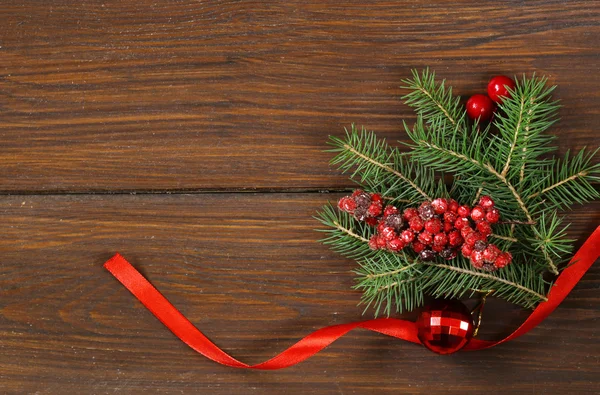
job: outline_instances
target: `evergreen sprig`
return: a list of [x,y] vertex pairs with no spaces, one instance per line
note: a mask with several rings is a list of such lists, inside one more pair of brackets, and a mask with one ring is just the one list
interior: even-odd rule
[[[444,81],[437,83],[433,72],[427,69],[422,72],[413,71],[413,78],[403,81],[409,93],[402,99],[417,112],[417,121],[412,128],[404,127],[410,139],[409,152],[402,152],[363,128],[359,130],[353,125],[344,138],[331,137],[332,150],[336,155],[331,161],[369,192],[380,193],[400,208],[412,206],[435,197],[450,197],[470,205],[483,194],[491,195],[507,224],[496,224],[492,236],[499,247],[512,253],[513,263],[495,272],[485,272],[474,268],[467,259],[460,257],[451,260],[419,261],[413,253],[403,252],[372,251],[368,246],[368,240],[375,230],[329,205],[319,213],[318,218],[326,227],[327,236],[323,241],[337,251],[358,261],[356,289],[363,291],[362,303],[380,313],[388,315],[396,311],[411,310],[423,303],[424,295],[451,298],[471,296],[478,292],[493,291],[494,295],[529,309],[545,299],[550,284],[543,280],[547,271],[557,274],[572,252],[572,240],[568,239],[558,210],[568,209],[572,204],[592,201],[600,197],[594,183],[600,182],[600,164],[594,162],[595,151],[581,150],[573,156],[569,152],[562,160],[551,157],[556,148],[550,145],[555,137],[545,132],[557,121],[558,104],[550,96],[555,87],[547,87],[545,78],[523,76],[501,105],[492,127],[468,122],[464,107]],[[448,190],[443,180],[449,172],[452,176],[452,187]]]

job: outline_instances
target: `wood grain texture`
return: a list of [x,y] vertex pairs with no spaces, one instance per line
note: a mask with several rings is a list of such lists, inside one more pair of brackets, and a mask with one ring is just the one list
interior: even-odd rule
[[[240,359],[254,363],[267,359],[318,327],[360,319],[359,293],[351,291],[353,263],[317,243],[317,223],[311,216],[332,194],[204,194],[196,195],[94,196],[17,196],[0,198],[2,264],[0,268],[0,393],[66,393],[151,392],[272,393],[371,393],[375,391],[417,393],[447,392],[460,393],[595,393],[600,370],[600,333],[597,328],[600,317],[600,266],[593,267],[564,303],[550,318],[524,337],[491,350],[439,357],[419,347],[379,335],[358,330],[305,363],[280,372],[249,372],[222,367],[202,358],[179,341],[100,266],[115,251],[120,251],[215,342]],[[494,300],[486,309],[483,337],[496,338],[516,328],[528,313]],[[580,239],[590,233],[591,224],[599,222],[600,203],[575,210],[571,235]]]
[[400,79],[408,77],[410,68],[432,67],[464,96],[483,91],[488,78],[496,73],[515,74],[538,72],[560,86],[555,96],[563,101],[562,120],[554,129],[561,149],[600,145],[597,123],[600,105],[598,61],[600,10],[592,1],[481,2],[409,1],[227,1],[54,1],[41,4],[30,0],[0,4],[0,134],[0,191],[11,192],[234,189],[322,189],[348,187],[349,181],[328,167],[329,154],[322,152],[328,134],[341,134],[350,123],[363,124],[394,140],[405,140],[401,120],[414,121],[411,111],[400,103]]
[[[600,379],[600,268],[596,264],[557,311],[529,335],[491,350],[440,357],[415,346],[361,330],[347,336],[311,360],[282,372],[250,372],[223,368],[194,353],[173,336],[100,266],[119,250],[216,343],[242,360],[254,364],[275,354],[316,328],[360,319],[359,294],[351,290],[353,264],[316,242],[314,210],[340,195],[317,193],[351,188],[352,182],[327,165],[331,154],[323,152],[328,134],[339,134],[352,122],[364,125],[393,141],[406,139],[401,120],[414,121],[413,113],[401,103],[400,80],[409,76],[409,69],[430,66],[464,97],[483,91],[488,78],[495,74],[542,73],[559,86],[554,96],[562,101],[561,120],[552,129],[560,150],[598,145],[600,10],[593,1],[342,1],[208,1],[174,0],[47,1],[24,0],[0,2],[0,363],[0,393],[274,393],[479,393],[595,393]],[[494,299],[486,309],[483,337],[496,338],[512,331],[528,313]],[[571,235],[581,242],[600,221],[600,203],[574,209]]]

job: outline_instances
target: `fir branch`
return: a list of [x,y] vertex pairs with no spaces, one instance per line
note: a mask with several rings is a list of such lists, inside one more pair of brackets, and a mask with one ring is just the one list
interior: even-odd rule
[[595,150],[589,153],[584,149],[580,150],[575,156],[571,157],[570,150],[566,153],[563,160],[557,160],[555,170],[549,169],[550,175],[542,186],[541,190],[530,195],[528,200],[533,201],[542,198],[551,203],[551,205],[546,204],[546,209],[568,209],[574,204],[582,204],[600,198],[600,194],[592,184],[600,181],[600,163],[592,164],[592,160],[600,149],[599,147]]
[[368,186],[370,190],[376,190],[395,197],[399,200],[407,200],[411,202],[416,202],[425,199],[431,200],[429,192],[435,189],[435,181],[433,171],[425,168],[416,162],[410,161],[396,149],[391,148],[383,139],[378,139],[373,132],[367,132],[363,127],[359,132],[353,124],[351,131],[346,131],[346,139],[341,139],[331,136],[329,143],[335,147],[329,151],[337,153],[330,163],[338,166],[343,172],[352,171],[351,177],[355,177]]
[[438,84],[435,80],[435,72],[430,72],[428,68],[419,73],[417,70],[412,70],[413,78],[401,81],[406,85],[401,88],[410,90],[411,92],[402,97],[406,104],[414,108],[417,113],[429,122],[434,119],[441,120],[460,132],[466,131],[466,113],[464,108],[460,102],[460,97],[453,96],[451,87],[445,88],[445,80]]

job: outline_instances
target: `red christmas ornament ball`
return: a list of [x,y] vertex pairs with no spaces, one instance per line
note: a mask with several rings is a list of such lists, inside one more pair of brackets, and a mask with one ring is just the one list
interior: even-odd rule
[[416,323],[418,333],[418,337],[423,345],[432,351],[439,354],[451,354],[461,349],[470,341],[473,336],[474,330],[474,323],[469,309],[461,302],[457,300],[436,300],[425,309],[420,315]]
[[501,103],[505,97],[510,97],[507,87],[511,89],[511,90],[515,88],[515,82],[508,77],[501,75],[492,78],[489,82],[487,88],[488,95],[490,99],[497,103]]
[[491,99],[487,96],[482,94],[475,94],[469,98],[466,105],[466,109],[468,116],[472,119],[478,119],[481,121],[486,121],[490,120],[493,114],[494,110],[494,104]]

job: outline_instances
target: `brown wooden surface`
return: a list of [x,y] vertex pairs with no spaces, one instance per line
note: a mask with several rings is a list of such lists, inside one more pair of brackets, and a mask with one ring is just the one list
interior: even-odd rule
[[[181,343],[100,267],[115,251],[120,251],[217,344],[250,364],[268,358],[318,327],[360,319],[359,294],[351,290],[353,263],[317,244],[315,209],[341,195],[318,193],[350,188],[352,184],[328,165],[329,154],[323,152],[328,134],[338,134],[353,121],[394,140],[405,140],[400,120],[415,120],[409,109],[401,104],[400,80],[409,76],[409,68],[431,66],[464,96],[482,91],[491,74],[539,73],[559,85],[555,96],[562,101],[561,121],[553,127],[560,150],[598,145],[600,12],[595,2],[573,1],[503,2],[347,1],[52,1],[23,0],[0,3],[0,319],[0,393],[16,393],[280,393],[597,393],[600,380],[600,268],[594,267],[550,319],[524,337],[491,350],[440,357],[415,346],[371,333],[356,331],[307,362],[281,372],[254,372],[228,369],[207,361]],[[511,332],[528,313],[494,300],[486,309],[484,337],[495,338]],[[581,241],[600,221],[600,202],[573,211],[571,235]]]

